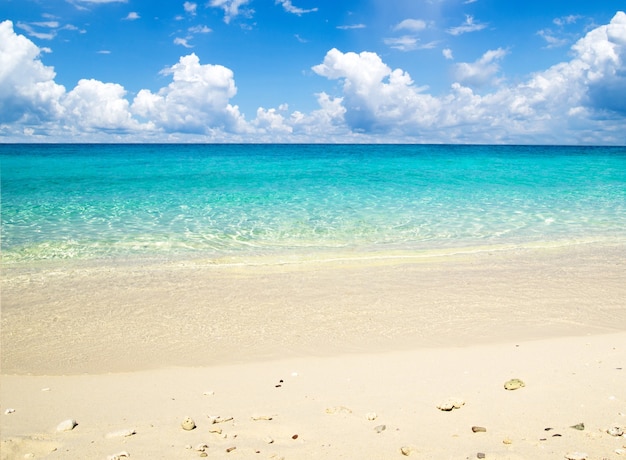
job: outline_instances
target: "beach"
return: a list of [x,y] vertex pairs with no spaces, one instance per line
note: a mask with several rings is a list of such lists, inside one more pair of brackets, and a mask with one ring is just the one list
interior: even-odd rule
[[[4,269],[2,291],[2,458],[138,458],[403,458],[589,458],[619,458],[625,455],[626,439],[614,430],[626,426],[626,371],[625,246],[618,241],[613,244],[543,245],[419,254],[344,255],[334,258],[275,263],[267,260],[244,264],[193,259],[170,262],[97,263],[84,261],[18,264]],[[57,432],[56,426],[69,418],[78,422],[72,430]],[[525,386],[511,391],[503,387],[511,379],[520,379]],[[187,431],[180,426],[185,417],[192,417],[197,428]],[[459,408],[437,409],[452,398]]]

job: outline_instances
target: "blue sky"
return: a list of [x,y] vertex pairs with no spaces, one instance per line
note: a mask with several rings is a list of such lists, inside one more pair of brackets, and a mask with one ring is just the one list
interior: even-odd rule
[[1,0],[0,9],[0,142],[412,142],[475,143],[626,144],[626,19],[624,2],[607,0],[534,1],[458,0],[219,0],[158,2],[145,0]]

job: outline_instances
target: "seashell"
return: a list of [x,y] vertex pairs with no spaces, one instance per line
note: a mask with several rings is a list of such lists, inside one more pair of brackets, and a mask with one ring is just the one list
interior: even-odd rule
[[450,411],[454,409],[458,409],[464,405],[465,405],[465,401],[459,398],[449,398],[438,405],[437,404],[437,408],[443,411]]
[[200,452],[204,452],[208,447],[208,445],[206,444],[200,443],[202,444],[198,444],[195,448],[196,451]]
[[615,450],[615,453],[619,455],[626,455],[626,449],[620,448],[619,448]]
[[370,412],[366,414],[366,419],[370,421],[372,421],[377,419],[377,414],[374,412]]
[[401,454],[405,456],[409,456],[412,452],[412,448],[407,446],[404,446],[400,448],[400,450]]
[[208,416],[209,419],[211,424],[223,423],[225,422],[232,421],[233,419],[233,417],[225,417],[225,418],[218,416]]
[[584,422],[583,424],[582,422],[575,425],[573,425],[569,428],[577,429],[575,430],[583,431],[585,428]]
[[218,427],[210,427],[209,430],[210,433],[222,434],[222,429]]
[[252,420],[255,421],[265,420],[269,421],[273,419],[273,417],[268,415],[256,415],[251,417]]
[[73,430],[78,424],[75,419],[68,419],[63,421],[57,426],[56,431],[60,432],[69,431]]
[[7,408],[4,413],[6,414],[4,415],[7,415],[15,412],[15,409],[11,408]]
[[226,449],[227,454],[228,453],[229,453],[235,450],[236,448],[236,446],[233,446]]
[[606,430],[609,435],[614,436],[616,437],[621,436],[624,434],[624,430],[622,427],[618,426],[612,426]]
[[525,383],[521,380],[516,378],[512,379],[511,379],[504,383],[504,388],[507,390],[515,390],[520,388],[525,387]]
[[587,460],[587,454],[582,452],[570,452],[566,453],[565,458],[568,460]]
[[126,437],[136,434],[136,431],[133,429],[122,429],[124,430],[120,430],[108,433],[105,437],[107,438]]
[[487,431],[485,427],[477,426],[472,426],[471,430],[475,433],[480,432],[485,432]]
[[513,443],[513,441],[509,438],[505,438],[503,441],[504,444],[509,445]]
[[202,393],[204,394],[202,395],[207,396],[213,396],[215,394],[213,390],[208,390]]
[[194,421],[191,417],[188,416],[183,419],[181,426],[184,430],[189,431],[190,431],[196,428],[196,425]]
[[274,439],[272,437],[268,436],[264,438],[264,442],[268,443],[266,444],[270,444],[274,443]]
[[378,433],[380,433],[386,430],[386,425],[382,424],[384,425],[379,425],[374,428],[374,430]]
[[107,457],[107,460],[121,460],[125,458],[129,458],[130,456],[130,454],[126,451],[121,451],[121,452],[111,455]]

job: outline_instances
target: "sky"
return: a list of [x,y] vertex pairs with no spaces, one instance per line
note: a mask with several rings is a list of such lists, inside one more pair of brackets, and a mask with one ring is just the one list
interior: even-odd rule
[[197,0],[0,0],[0,142],[128,142],[425,143],[626,145],[626,2],[622,0],[361,0]]

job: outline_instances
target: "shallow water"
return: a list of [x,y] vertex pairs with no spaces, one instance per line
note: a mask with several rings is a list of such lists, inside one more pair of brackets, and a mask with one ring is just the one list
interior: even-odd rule
[[472,248],[567,244],[591,241],[620,241],[626,236],[626,148],[593,147],[350,145],[0,145],[2,172],[2,258],[4,263],[29,262],[53,259],[146,259],[169,260],[196,258],[214,261],[248,261],[260,257],[279,261],[321,257],[341,257],[457,250]]

